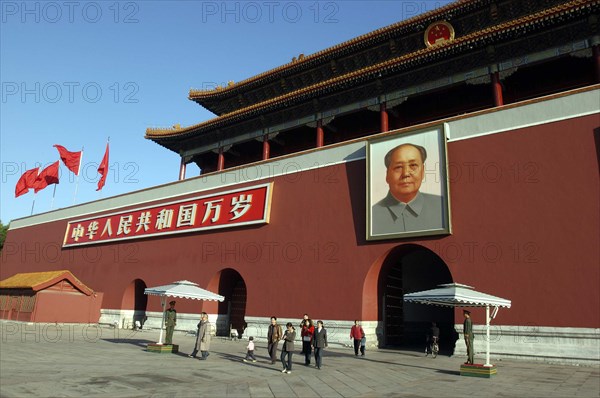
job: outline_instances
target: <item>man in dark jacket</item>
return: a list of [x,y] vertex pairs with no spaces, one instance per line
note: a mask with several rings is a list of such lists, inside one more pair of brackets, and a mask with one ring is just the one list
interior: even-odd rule
[[314,354],[315,355],[316,367],[319,369],[321,369],[322,350],[327,347],[327,332],[323,325],[323,321],[319,320],[317,323],[317,327],[315,328],[313,340]]
[[283,336],[282,330],[281,326],[277,324],[277,319],[274,315],[271,318],[271,325],[269,326],[267,338],[268,342],[268,350],[271,360],[271,364],[275,364],[277,359],[277,347],[279,342]]

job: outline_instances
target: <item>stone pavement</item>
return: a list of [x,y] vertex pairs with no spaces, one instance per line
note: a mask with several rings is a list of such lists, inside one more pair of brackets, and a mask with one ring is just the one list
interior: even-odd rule
[[265,341],[256,342],[257,363],[243,363],[247,341],[231,341],[220,338],[213,338],[210,358],[206,361],[188,358],[195,342],[195,336],[175,333],[174,341],[180,345],[180,354],[153,354],[145,351],[145,344],[158,341],[158,331],[131,331],[81,325],[28,324],[2,321],[0,327],[0,397],[80,397],[87,396],[126,397],[426,397],[463,397],[467,396],[508,397],[600,397],[599,367],[564,366],[516,361],[497,361],[498,373],[492,380],[460,376],[459,367],[464,358],[443,356],[434,359],[419,352],[381,349],[368,351],[365,358],[355,358],[351,348],[328,348],[324,354],[322,370],[304,366],[302,356],[295,352],[292,374],[281,374],[281,363],[272,366],[268,360]]

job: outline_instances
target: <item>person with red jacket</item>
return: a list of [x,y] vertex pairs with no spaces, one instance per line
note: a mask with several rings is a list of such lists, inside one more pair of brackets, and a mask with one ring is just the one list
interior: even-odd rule
[[[301,322],[299,326],[301,331],[305,323],[309,318],[308,314],[305,313]],[[304,347],[305,349],[304,344],[302,348],[301,354],[305,354]]]
[[302,320],[301,327],[301,333],[303,349],[302,350],[305,356],[305,366],[310,365],[311,359],[312,347],[311,345],[314,332],[314,326],[313,321],[309,318]]
[[365,346],[361,344],[361,340],[365,337],[364,331],[358,320],[355,320],[350,332],[350,338],[353,339],[354,345],[355,356],[358,356],[359,348],[361,352],[361,356],[365,356]]

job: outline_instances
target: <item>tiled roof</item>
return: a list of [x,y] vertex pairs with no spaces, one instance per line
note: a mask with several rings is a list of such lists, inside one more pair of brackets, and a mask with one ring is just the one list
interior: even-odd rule
[[189,93],[189,99],[193,100],[205,98],[217,97],[242,87],[251,83],[258,83],[266,78],[275,75],[292,68],[301,68],[314,62],[324,57],[333,56],[342,50],[372,41],[376,38],[398,31],[416,24],[421,24],[433,19],[439,15],[451,10],[456,10],[468,5],[481,2],[470,0],[460,0],[441,7],[388,26],[373,31],[315,53],[311,54],[275,68],[227,86],[207,90],[191,89]]
[[[220,116],[188,127],[157,128],[147,128],[145,138],[156,140],[187,135],[201,129],[206,129],[249,116],[253,113],[328,88],[343,85],[364,76],[403,66],[410,67],[434,57],[448,52],[455,49],[468,48],[476,42],[492,39],[502,33],[509,33],[518,29],[527,29],[538,23],[544,23],[549,20],[579,10],[599,5],[600,1],[580,0],[574,0],[548,9],[469,34],[451,41],[426,48],[376,64],[285,94]],[[459,2],[455,4],[468,2]]]
[[29,273],[18,273],[4,280],[0,281],[0,288],[5,289],[32,289],[37,291],[54,284],[64,279],[68,280],[78,289],[88,295],[94,292],[76,278],[69,270],[60,270],[58,271],[37,272]]

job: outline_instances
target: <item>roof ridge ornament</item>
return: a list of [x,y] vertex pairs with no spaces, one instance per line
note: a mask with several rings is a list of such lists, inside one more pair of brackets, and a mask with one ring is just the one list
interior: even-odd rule
[[293,57],[292,59],[292,63],[299,62],[297,61],[302,61],[305,57],[306,56],[302,53],[297,56],[299,57]]

